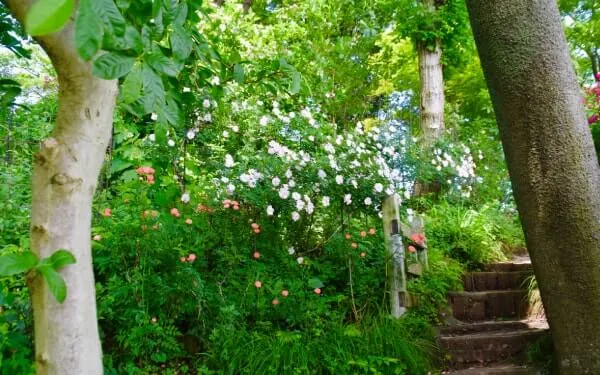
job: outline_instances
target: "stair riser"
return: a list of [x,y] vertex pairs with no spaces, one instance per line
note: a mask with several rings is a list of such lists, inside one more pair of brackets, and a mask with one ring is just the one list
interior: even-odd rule
[[449,293],[449,304],[452,309],[455,318],[464,321],[479,321],[496,319],[501,318],[514,318],[521,319],[527,316],[529,305],[526,291],[508,291],[504,293],[494,292],[485,293],[474,296],[467,293]]
[[527,280],[533,273],[529,271],[522,271],[518,272],[477,272],[466,274],[463,278],[463,282],[465,291],[477,291],[500,290],[523,289]]
[[517,272],[526,271],[533,272],[533,269],[531,263],[495,263],[491,264],[484,265],[484,271],[489,272]]
[[503,337],[484,337],[478,338],[468,337],[444,337],[440,339],[440,345],[447,353],[448,363],[454,368],[463,368],[475,364],[499,362],[509,358],[513,359],[513,363],[520,362],[519,359],[524,359],[524,353],[528,345],[546,333],[543,331],[533,331],[529,332],[524,332],[519,335]]

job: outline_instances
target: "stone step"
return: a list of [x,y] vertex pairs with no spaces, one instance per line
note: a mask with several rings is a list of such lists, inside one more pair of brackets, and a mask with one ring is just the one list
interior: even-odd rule
[[482,364],[504,362],[508,360],[515,364],[523,364],[525,350],[528,345],[546,333],[545,329],[528,328],[526,329],[480,332],[453,336],[443,336],[438,337],[440,348],[447,353],[446,359],[448,364],[455,369],[466,368],[475,364],[482,366]]
[[491,320],[499,318],[512,318],[521,319],[527,316],[529,305],[527,298],[528,294],[528,290],[492,290],[488,291],[448,292],[448,301],[455,318],[462,321],[476,321]]
[[458,370],[443,371],[441,374],[444,375],[539,375],[542,373],[540,371],[533,368],[527,366],[513,365],[498,365],[490,367],[474,367],[466,369]]
[[533,272],[532,266],[530,262],[501,262],[499,263],[494,263],[488,264],[484,266],[484,271],[489,272],[513,272],[528,271]]
[[484,322],[471,323],[467,323],[450,326],[441,326],[437,327],[438,335],[445,336],[457,336],[482,332],[505,331],[510,331],[527,329],[531,326],[527,322],[523,321],[482,321]]
[[527,270],[525,271],[503,272],[474,272],[468,273],[463,276],[463,282],[465,291],[480,291],[497,290],[520,289],[526,288],[526,283],[528,278],[533,275],[532,270]]

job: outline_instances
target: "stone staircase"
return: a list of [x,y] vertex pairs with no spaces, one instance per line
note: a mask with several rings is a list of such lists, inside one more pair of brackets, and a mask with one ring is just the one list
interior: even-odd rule
[[543,335],[547,333],[547,326],[544,320],[529,320],[529,309],[528,294],[524,282],[534,272],[527,257],[519,257],[511,262],[490,264],[486,266],[483,272],[472,272],[463,277],[464,291],[448,293],[448,299],[453,315],[453,323],[438,328],[439,347],[445,352],[446,371],[441,374],[468,375],[523,375],[539,374],[536,370],[526,365],[525,351],[528,345]]

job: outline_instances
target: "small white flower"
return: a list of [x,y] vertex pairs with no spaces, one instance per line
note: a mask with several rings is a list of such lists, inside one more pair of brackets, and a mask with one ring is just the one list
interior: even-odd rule
[[227,186],[227,190],[230,194],[234,192],[236,188],[235,187],[233,184],[228,184]]
[[312,214],[314,211],[314,204],[312,202],[308,202],[306,206],[306,211],[308,214]]
[[305,205],[305,202],[302,200],[297,200],[296,203],[296,209],[300,211],[304,209]]
[[293,255],[295,252],[295,251],[294,247],[289,247],[288,249],[288,253],[289,255]]
[[293,221],[295,222],[299,220],[300,218],[300,214],[298,212],[294,211],[295,212],[292,212],[291,216]]
[[383,190],[383,185],[381,183],[377,183],[374,185],[374,189],[377,193],[381,193]]
[[288,179],[292,178],[293,175],[291,170],[289,169],[288,169],[285,174],[285,175]]
[[294,180],[289,180],[288,183],[289,187],[293,187],[292,188],[296,186],[296,184]]
[[358,187],[358,184],[356,180],[354,178],[353,180],[352,178],[351,183],[355,189]]
[[189,203],[190,199],[190,196],[189,192],[184,192],[181,197],[181,202],[185,203]]
[[222,136],[225,138],[228,138],[229,136],[229,132],[225,130],[222,132]]
[[234,133],[237,133],[239,131],[239,127],[237,125],[233,125],[231,128]]
[[279,186],[281,181],[280,180],[278,177],[274,177],[272,180],[272,185],[276,187]]
[[211,84],[216,86],[220,85],[220,78],[217,76],[213,76],[210,81]]
[[204,121],[207,122],[212,122],[212,115],[210,113],[206,113],[203,118]]
[[304,260],[304,258],[302,257],[298,257],[297,259],[297,263],[299,264],[303,264]]
[[324,207],[328,207],[330,204],[330,198],[328,196],[324,196],[322,199],[322,204]]
[[234,162],[233,158],[230,154],[226,154],[225,157],[225,167],[230,168],[232,168],[234,166]]
[[259,123],[261,126],[265,126],[267,125],[269,121],[268,117],[264,116],[262,116],[259,121]]
[[370,197],[366,197],[368,198],[365,198],[364,203],[365,205],[370,206],[372,203],[372,199]]
[[170,139],[169,139],[167,143],[169,144],[167,145],[171,147],[175,146],[175,144],[174,140]]
[[189,140],[193,140],[195,137],[196,133],[192,130],[188,130],[187,134],[186,135]]
[[221,178],[221,181],[224,183],[228,183],[230,181],[229,178],[228,178],[224,176],[224,177]]
[[151,119],[152,121],[156,121],[158,119],[158,115],[155,113],[151,113]]
[[345,194],[344,197],[344,202],[346,205],[350,205],[352,203],[351,194]]
[[184,87],[183,90],[184,93],[191,92],[191,89],[188,87]]
[[309,141],[314,142],[315,141],[315,137],[311,135],[309,136],[308,137]]
[[274,209],[270,204],[268,207],[267,205],[266,211],[268,216],[272,216],[274,213]]
[[155,142],[156,138],[156,135],[153,133],[149,135],[148,138],[151,142]]
[[343,176],[339,175],[337,175],[335,179],[337,184],[341,185],[342,183],[343,185],[344,180]]
[[319,170],[318,173],[319,178],[324,179],[328,176],[327,175],[325,171],[321,170]]
[[292,199],[296,200],[297,201],[302,199],[301,195],[297,192],[293,192],[292,195]]
[[225,32],[227,28],[226,25],[227,24],[221,23],[219,26],[219,28],[221,32]]
[[204,99],[203,102],[203,107],[206,108],[210,108],[211,104],[210,100],[208,99]]
[[289,191],[286,186],[283,186],[279,191],[279,195],[281,199],[286,199],[288,198],[290,194]]

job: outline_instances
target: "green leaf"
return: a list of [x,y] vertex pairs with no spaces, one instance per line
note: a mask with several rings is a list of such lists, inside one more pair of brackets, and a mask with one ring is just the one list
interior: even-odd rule
[[188,6],[186,2],[181,2],[173,11],[173,24],[177,26],[182,26],[185,22],[187,18],[188,14]]
[[106,33],[110,34],[114,34],[118,36],[123,36],[126,29],[126,22],[113,0],[92,0],[93,8],[98,17],[103,21],[103,26]]
[[291,94],[296,94],[300,92],[301,86],[301,75],[299,72],[295,71],[293,72],[292,73],[292,80],[290,84],[290,88],[289,89]]
[[32,5],[27,14],[25,20],[25,26],[26,30],[30,35],[34,36],[50,34],[59,31],[66,24],[74,9],[74,0],[39,0]]
[[93,67],[93,74],[97,77],[110,80],[119,78],[129,73],[132,68],[135,61],[135,58],[112,52],[103,54],[94,60]]
[[165,89],[161,77],[157,75],[149,65],[144,64],[142,71],[143,82],[144,102],[144,109],[146,113],[150,113],[163,106],[165,102]]
[[50,291],[54,296],[59,303],[63,303],[66,298],[67,293],[67,289],[66,284],[64,280],[60,274],[49,264],[45,264],[38,267],[37,266],[37,270],[47,283]]
[[167,122],[172,125],[179,125],[181,119],[180,114],[179,107],[176,101],[171,98],[169,98],[164,106],[158,111],[159,117],[165,118]]
[[153,68],[157,71],[165,74],[172,77],[176,77],[179,73],[184,65],[167,57],[158,50],[156,50],[149,54],[146,58],[146,62]]
[[121,87],[121,91],[123,99],[126,103],[132,103],[140,97],[141,95],[143,84],[142,70],[140,64],[135,64],[130,72],[125,79]]
[[180,60],[184,60],[188,58],[192,51],[193,44],[191,35],[185,31],[181,26],[175,26],[170,36],[170,41],[171,47],[173,54],[176,58]]
[[243,65],[239,64],[235,64],[233,70],[233,76],[234,80],[241,84],[244,81],[245,73]]
[[93,7],[93,0],[81,0],[78,10],[75,22],[75,42],[77,50],[82,58],[87,61],[94,57],[101,47],[104,30],[102,24],[101,20],[96,13]]
[[308,282],[309,287],[314,289],[317,288],[322,288],[324,285],[322,281],[320,279],[316,278],[311,278]]
[[50,261],[54,269],[58,271],[67,265],[76,263],[76,260],[73,254],[69,250],[60,249],[53,253],[50,257]]
[[22,252],[0,256],[0,276],[9,276],[28,271],[35,267],[39,260],[36,254],[29,251]]

